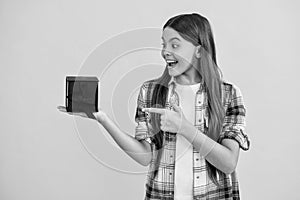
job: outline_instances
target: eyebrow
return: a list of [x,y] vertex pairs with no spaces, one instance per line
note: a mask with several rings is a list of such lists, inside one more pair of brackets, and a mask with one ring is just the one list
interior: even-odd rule
[[[173,37],[168,40],[170,41],[176,39],[180,41],[181,40],[177,37]],[[162,40],[165,40],[163,39],[165,38],[161,37]]]

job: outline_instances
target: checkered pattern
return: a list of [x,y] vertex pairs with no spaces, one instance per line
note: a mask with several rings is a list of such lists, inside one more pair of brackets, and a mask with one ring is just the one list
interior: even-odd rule
[[[157,162],[157,158],[158,150],[154,144],[153,139],[154,134],[152,129],[150,116],[141,111],[142,108],[151,107],[151,99],[154,87],[158,83],[156,79],[145,82],[140,89],[137,102],[137,109],[135,119],[137,123],[135,135],[135,138],[139,140],[145,140],[150,143],[152,150],[152,157],[147,176],[145,200],[164,199],[174,199],[174,183],[176,155],[176,133],[165,132],[163,136],[163,142],[162,155],[157,175],[154,177],[155,162]],[[227,199],[239,199],[239,189],[236,171],[224,177],[218,177],[221,186],[217,187],[210,179],[206,170],[206,165],[205,158],[200,155],[199,151],[193,148],[193,189],[194,199]],[[219,144],[225,138],[233,139],[239,143],[240,147],[244,150],[248,150],[250,143],[247,136],[244,131],[245,123],[245,114],[246,110],[243,103],[243,99],[239,88],[231,83],[223,80],[222,89],[222,99],[226,114],[223,125],[223,129],[218,140]],[[207,95],[202,82],[196,95],[195,108],[195,121],[194,126],[202,132],[206,132],[208,124],[207,101]],[[175,90],[176,85],[173,78],[169,81],[169,91],[166,104],[166,109],[172,109],[169,103],[174,102],[178,104],[178,96]]]

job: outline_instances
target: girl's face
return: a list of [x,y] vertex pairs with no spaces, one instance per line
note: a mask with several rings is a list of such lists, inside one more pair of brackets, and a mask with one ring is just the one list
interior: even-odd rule
[[198,52],[200,46],[196,46],[191,43],[180,36],[178,32],[173,29],[167,26],[163,31],[162,36],[163,44],[162,42],[163,47],[161,53],[162,57],[164,58],[167,63],[167,66],[170,76],[175,76],[177,81],[187,84],[191,84],[195,82],[199,82],[199,75],[196,67],[198,63],[197,55],[199,58],[200,54]]

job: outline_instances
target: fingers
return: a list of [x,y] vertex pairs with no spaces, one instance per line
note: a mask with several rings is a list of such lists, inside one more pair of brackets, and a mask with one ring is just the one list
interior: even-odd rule
[[160,115],[160,117],[161,121],[165,121],[166,120],[166,116],[164,115]]
[[143,112],[147,112],[161,114],[165,114],[166,110],[167,109],[157,108],[143,108],[142,110]]
[[80,112],[67,112],[66,107],[62,106],[57,106],[57,109],[62,112],[66,113],[70,115],[83,117],[86,118],[93,118],[93,119],[95,118],[94,115],[88,113]]
[[173,103],[171,105],[174,109],[176,112],[181,112],[181,109],[177,104]]
[[57,109],[62,112],[67,112],[65,107],[63,106],[57,106]]
[[88,115],[85,113],[73,113],[71,114],[83,117],[88,118]]
[[167,131],[168,124],[167,121],[167,109],[163,108],[143,108],[142,111],[144,112],[155,113],[160,114],[160,129],[163,131]]
[[75,116],[80,116],[81,117],[88,118],[88,115],[86,113],[82,112],[68,112],[68,114]]
[[167,131],[168,130],[167,127],[169,127],[169,124],[167,120],[167,116],[163,114],[164,115],[160,115],[160,129],[163,131]]

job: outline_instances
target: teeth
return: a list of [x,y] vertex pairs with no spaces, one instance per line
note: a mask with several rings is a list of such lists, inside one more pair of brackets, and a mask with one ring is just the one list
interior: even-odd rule
[[173,60],[166,60],[166,61],[169,66],[173,66],[172,65],[177,63],[179,61]]
[[172,60],[167,60],[165,61],[169,64],[172,63],[176,63],[178,61]]

